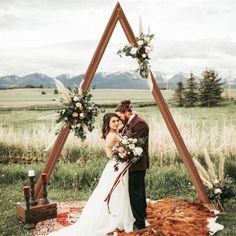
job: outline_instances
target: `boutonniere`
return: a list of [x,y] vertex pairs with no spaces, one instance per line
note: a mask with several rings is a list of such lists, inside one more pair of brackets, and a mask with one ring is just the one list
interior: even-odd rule
[[125,129],[124,128],[126,136],[129,136],[130,137],[132,133],[132,129],[130,124],[126,124]]
[[127,129],[130,129],[131,126],[130,123],[127,123],[126,126]]

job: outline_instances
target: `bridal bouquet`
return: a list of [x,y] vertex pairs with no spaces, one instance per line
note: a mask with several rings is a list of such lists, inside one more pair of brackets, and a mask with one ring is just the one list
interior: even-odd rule
[[118,162],[130,162],[134,163],[138,161],[141,157],[143,152],[143,150],[140,146],[141,142],[142,141],[134,138],[131,138],[123,137],[120,141],[115,144],[112,149],[112,157]]
[[147,34],[141,33],[139,37],[136,37],[137,44],[138,46],[137,47],[133,45],[129,44],[125,45],[126,46],[122,49],[118,50],[117,54],[121,57],[123,56],[121,55],[129,56],[133,58],[136,58],[139,62],[139,69],[138,67],[137,71],[143,79],[147,79],[150,68],[149,59],[150,61],[150,52],[153,51],[153,46],[152,48],[151,40],[153,39],[154,35],[149,33]]
[[114,166],[114,171],[118,171],[118,166],[120,162],[122,163],[126,162],[129,163],[125,166],[123,170],[121,170],[116,179],[113,185],[104,201],[107,202],[108,209],[109,213],[111,213],[110,211],[109,204],[111,196],[113,192],[119,183],[122,178],[125,174],[131,165],[136,162],[142,157],[143,149],[143,148],[139,146],[144,143],[144,139],[129,138],[125,136],[121,138],[121,140],[114,145],[112,149],[112,156],[117,162]]
[[[99,112],[103,112],[103,109],[102,109],[94,103],[90,101],[92,97],[92,95],[89,91],[85,91],[81,88],[77,86],[69,89],[69,93],[64,86],[59,80],[55,80],[56,85],[58,89],[63,96],[61,102],[65,105],[64,109],[59,111],[59,116],[56,123],[63,123],[61,124],[69,123],[69,128],[74,131],[75,135],[83,141],[86,137],[85,128],[91,132],[94,128],[95,117],[98,116]],[[57,135],[61,130],[60,128],[57,132]]]

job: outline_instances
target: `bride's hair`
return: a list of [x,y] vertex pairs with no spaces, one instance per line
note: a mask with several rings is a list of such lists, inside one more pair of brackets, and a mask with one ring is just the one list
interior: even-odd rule
[[116,107],[115,112],[119,112],[124,113],[127,112],[125,111],[132,112],[132,108],[131,101],[129,100],[124,100],[122,101],[121,101],[119,105]]
[[110,125],[110,121],[112,117],[117,117],[119,120],[119,116],[115,113],[106,113],[103,117],[102,133],[102,138],[105,139],[110,130],[109,123]]

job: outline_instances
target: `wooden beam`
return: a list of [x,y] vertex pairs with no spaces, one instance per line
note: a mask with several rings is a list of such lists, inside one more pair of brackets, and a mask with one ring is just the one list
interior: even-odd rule
[[[47,175],[47,179],[49,179],[54,169],[63,147],[69,134],[69,125],[67,125],[58,136],[50,152],[47,160],[43,169],[41,173],[46,173]],[[42,197],[42,183],[41,178],[39,178],[35,187],[35,198],[38,199]]]
[[117,3],[110,18],[103,34],[98,45],[96,50],[90,63],[84,77],[84,82],[82,86],[83,89],[86,90],[88,89],[90,85],[94,75],[97,69],[103,55],[110,39],[118,20],[118,13],[120,8],[120,4],[118,3]]
[[161,93],[156,81],[153,76],[152,72],[151,71],[149,74],[149,80],[151,91],[156,102],[158,106],[168,128],[173,140],[174,141],[177,148],[190,176],[194,186],[198,194],[198,198],[204,203],[210,203],[210,201],[207,195],[203,184],[198,173],[196,168],[190,155],[185,144],[177,127],[170,112],[166,103]]

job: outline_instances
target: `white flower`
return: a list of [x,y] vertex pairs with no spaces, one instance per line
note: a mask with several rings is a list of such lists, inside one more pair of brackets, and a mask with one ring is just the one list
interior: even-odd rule
[[73,102],[74,100],[75,102],[79,100],[77,96],[74,96],[73,98]]
[[219,184],[219,181],[216,179],[214,182],[214,184]]
[[145,47],[145,51],[147,54],[151,52],[152,48],[151,50],[151,47],[147,46]]
[[136,148],[135,147],[135,145],[133,144],[129,144],[129,148],[132,149]]
[[85,117],[84,113],[80,113],[80,118],[84,118]]
[[128,144],[129,143],[127,139],[122,139],[121,143],[122,141],[122,144]]
[[130,144],[134,143],[133,142],[133,139],[132,138],[128,138],[129,145]]
[[140,46],[144,45],[143,44],[143,40],[140,40],[136,43]]
[[137,48],[133,47],[130,52],[131,54],[135,55],[137,51]]
[[137,139],[134,138],[132,141],[133,144],[137,143]]
[[118,155],[122,158],[124,158],[125,154],[126,153],[118,153]]
[[222,193],[221,189],[217,188],[214,190],[214,194],[221,194]]
[[146,54],[143,53],[142,56],[144,58],[146,58]]
[[140,147],[136,147],[134,150],[134,154],[135,156],[139,156],[143,153],[143,149]]
[[79,102],[77,102],[76,105],[76,107],[81,108],[83,108],[82,104]]
[[81,127],[81,124],[77,123],[79,124],[76,124],[76,127],[79,128]]
[[151,39],[149,38],[151,37],[145,36],[144,39],[146,42],[150,42]]

